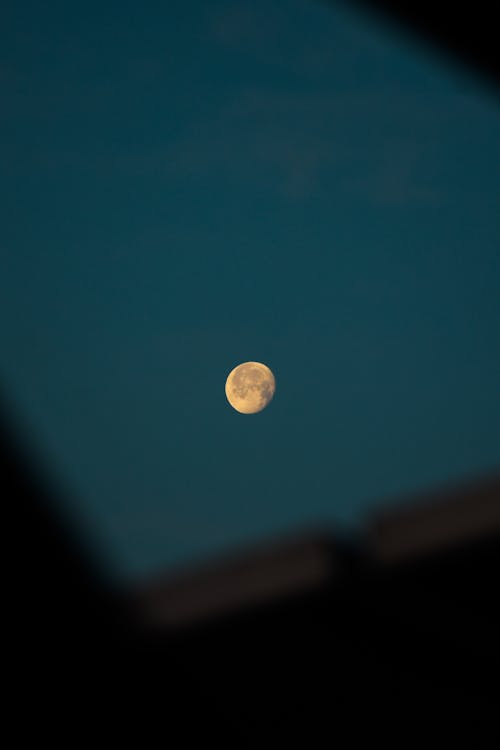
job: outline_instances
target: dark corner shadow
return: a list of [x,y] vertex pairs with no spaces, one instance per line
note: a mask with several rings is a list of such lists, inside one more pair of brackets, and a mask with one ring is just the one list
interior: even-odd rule
[[431,53],[439,55],[463,69],[476,73],[478,79],[495,88],[500,85],[500,68],[495,18],[496,14],[495,4],[482,0],[472,6],[465,4],[426,0],[339,0],[318,0],[326,5],[351,7],[382,21],[399,33],[408,35],[421,45],[426,45]]

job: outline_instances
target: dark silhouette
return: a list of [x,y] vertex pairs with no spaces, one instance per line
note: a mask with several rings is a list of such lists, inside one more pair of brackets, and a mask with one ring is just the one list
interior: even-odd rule
[[16,659],[12,677],[19,713],[37,717],[54,730],[62,728],[51,707],[75,725],[98,726],[101,721],[122,728],[139,719],[150,727],[182,731],[186,744],[213,736],[238,746],[319,743],[325,731],[355,741],[401,742],[401,720],[409,733],[404,745],[436,738],[451,745],[465,738],[476,748],[491,747],[498,723],[499,622],[496,607],[500,561],[500,476],[420,500],[374,519],[360,538],[346,542],[328,533],[300,535],[180,575],[150,583],[133,592],[114,591],[80,553],[78,538],[57,517],[40,475],[29,471],[4,433],[2,441],[2,494],[7,508],[13,510],[17,553],[10,568],[15,574],[15,591],[6,613]]

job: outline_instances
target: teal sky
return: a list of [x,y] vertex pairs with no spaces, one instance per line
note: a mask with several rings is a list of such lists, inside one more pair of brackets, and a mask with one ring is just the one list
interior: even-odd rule
[[[129,577],[196,560],[247,542],[323,522],[348,528],[359,523],[381,502],[500,466],[500,213],[499,208],[500,112],[491,92],[469,73],[368,17],[310,0],[137,3],[7,2],[0,26],[0,186],[2,201],[0,264],[0,384],[19,415],[27,437],[65,491],[67,512],[80,522],[88,540],[104,552],[115,575]],[[274,402],[259,415],[241,416],[226,404],[223,385],[230,369],[245,360],[261,360],[273,369],[278,384]]]

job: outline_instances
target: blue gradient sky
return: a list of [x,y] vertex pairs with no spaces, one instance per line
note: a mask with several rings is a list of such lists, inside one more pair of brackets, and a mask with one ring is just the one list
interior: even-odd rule
[[[359,523],[380,501],[500,466],[500,224],[499,213],[500,113],[490,92],[469,74],[362,15],[304,0],[137,3],[8,2],[0,35],[2,224],[0,262],[0,375],[33,443],[67,491],[68,510],[106,554],[116,575],[128,577],[197,559],[234,546],[324,520],[344,527]],[[225,402],[224,383],[228,371],[244,360],[263,360],[276,374],[277,393],[269,408],[255,417],[238,415]]]

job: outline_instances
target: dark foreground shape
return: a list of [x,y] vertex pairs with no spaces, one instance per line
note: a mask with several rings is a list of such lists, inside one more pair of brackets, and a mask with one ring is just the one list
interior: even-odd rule
[[181,731],[183,747],[216,739],[218,746],[240,747],[323,746],[326,738],[348,746],[382,742],[387,746],[451,747],[463,742],[474,748],[496,748],[500,699],[498,688],[500,624],[496,610],[500,564],[500,477],[411,502],[405,509],[384,513],[367,526],[365,535],[348,543],[332,534],[301,534],[171,578],[159,578],[124,596],[106,586],[96,570],[84,563],[79,546],[68,525],[57,521],[39,477],[29,472],[5,439],[2,445],[2,494],[6,508],[14,511],[14,525],[4,526],[23,549],[10,566],[16,584],[4,616],[9,630],[4,653],[14,660],[6,681],[18,738],[27,733],[66,742],[88,731],[93,739],[108,731],[119,742],[138,729],[143,740],[150,731],[166,742]]
[[171,643],[193,681],[215,697],[219,707],[245,729],[253,747],[263,735],[277,743],[319,746],[324,734],[362,742],[385,742],[448,747],[465,740],[475,747],[493,747],[498,725],[500,694],[498,690],[500,624],[495,609],[498,598],[498,574],[500,570],[500,477],[418,500],[405,509],[383,514],[368,527],[365,537],[354,544],[339,543],[334,536],[309,535],[255,550],[251,553],[146,585],[137,595],[138,608],[158,647]]

